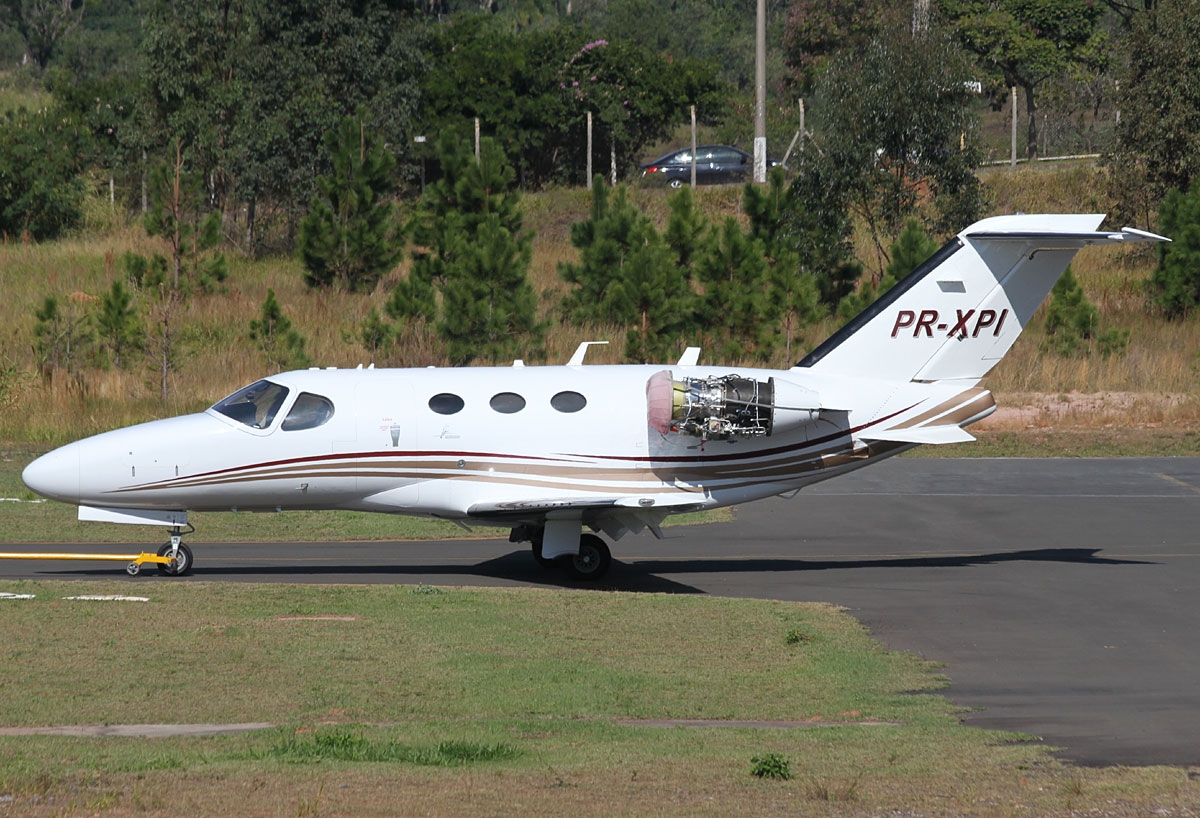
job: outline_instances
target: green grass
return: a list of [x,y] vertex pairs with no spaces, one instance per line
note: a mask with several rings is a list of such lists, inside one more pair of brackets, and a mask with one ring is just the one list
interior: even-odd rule
[[486,744],[464,741],[445,741],[423,746],[411,746],[396,742],[372,741],[357,731],[344,728],[325,729],[308,736],[297,736],[291,731],[256,757],[298,763],[310,763],[330,760],[360,762],[401,763],[425,766],[459,766],[474,763],[515,759],[521,754],[509,744]]
[[[77,583],[3,582],[0,591],[36,594],[32,601],[0,601],[0,726],[267,721],[278,727],[238,735],[144,739],[0,735],[0,795],[14,815],[395,815],[762,815],[795,814],[1055,815],[1099,809],[1138,814],[1200,802],[1200,787],[1180,770],[1076,769],[1016,736],[960,726],[958,709],[935,692],[946,683],[936,665],[883,648],[848,615],[825,605],[664,595],[454,588],[423,594],[401,587],[174,584],[154,588],[148,604],[67,602]],[[697,729],[626,726],[624,718],[714,719],[714,726]],[[833,724],[812,729],[750,729],[719,726],[729,719]],[[755,759],[785,758],[790,779],[754,776]],[[121,583],[97,583],[89,591],[121,591]],[[810,637],[792,643],[790,631]]]

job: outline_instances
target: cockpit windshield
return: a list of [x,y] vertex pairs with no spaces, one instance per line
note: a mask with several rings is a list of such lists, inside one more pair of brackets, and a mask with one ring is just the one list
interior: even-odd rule
[[238,422],[256,429],[265,429],[270,426],[290,391],[285,387],[267,380],[261,380],[232,394],[213,406],[214,410]]

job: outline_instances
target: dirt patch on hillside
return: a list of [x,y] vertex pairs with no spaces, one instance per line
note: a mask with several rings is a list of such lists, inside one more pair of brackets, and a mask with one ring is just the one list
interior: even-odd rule
[[1195,396],[1182,393],[1163,394],[1111,391],[1096,393],[1012,393],[996,395],[998,407],[995,413],[975,426],[978,430],[989,431],[1055,427],[1103,428],[1108,427],[1153,428],[1160,426],[1185,426],[1200,425],[1200,403]]

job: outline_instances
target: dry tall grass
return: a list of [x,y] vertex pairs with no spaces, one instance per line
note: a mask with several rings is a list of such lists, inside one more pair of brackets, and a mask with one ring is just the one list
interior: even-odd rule
[[[0,353],[9,376],[0,380],[0,440],[48,445],[132,422],[201,408],[266,373],[265,357],[248,338],[249,321],[257,315],[268,288],[273,288],[288,317],[307,339],[307,350],[317,365],[347,367],[370,363],[369,353],[352,339],[371,305],[381,309],[392,281],[408,273],[406,261],[371,294],[311,292],[303,284],[300,265],[291,257],[254,260],[233,256],[228,284],[220,294],[190,298],[182,312],[181,357],[170,379],[170,399],[165,407],[158,398],[158,369],[148,356],[126,372],[96,370],[47,380],[36,374],[33,344],[34,311],[46,295],[98,297],[120,273],[119,259],[124,252],[166,253],[166,247],[136,227],[120,227],[39,245],[14,241],[0,246]],[[1041,321],[1036,319],[1011,354],[987,380],[1002,399],[1072,392],[1186,396],[1196,392],[1200,325],[1195,319],[1168,323],[1147,312],[1143,287],[1154,263],[1152,253],[1129,248],[1087,249],[1076,258],[1075,270],[1089,297],[1099,306],[1104,326],[1131,330],[1129,352],[1106,359],[1095,353],[1072,359],[1040,353]],[[564,362],[581,340],[611,340],[611,345],[590,350],[589,363],[616,363],[623,358],[624,328],[562,326],[554,307],[565,286],[558,278],[557,264],[577,257],[569,241],[570,225],[587,216],[591,197],[585,190],[554,189],[525,197],[526,225],[537,233],[531,280],[542,295],[542,315],[551,321],[543,358],[548,363]],[[1056,170],[1045,168],[989,171],[984,179],[999,212],[1106,211],[1102,172],[1082,166]],[[378,365],[443,365],[447,361],[425,327],[411,327],[396,352]],[[741,217],[739,187],[702,188],[696,193],[699,209],[715,220],[731,214]],[[771,364],[785,368],[836,329],[837,321],[828,319],[804,330],[788,361],[781,352]],[[633,188],[630,199],[662,227],[669,215],[666,190]],[[1168,414],[1190,423],[1197,411],[1191,398],[1158,401]],[[147,312],[154,293],[138,293],[139,309]],[[863,254],[873,253],[868,241],[859,241]],[[863,255],[869,270],[874,258]]]

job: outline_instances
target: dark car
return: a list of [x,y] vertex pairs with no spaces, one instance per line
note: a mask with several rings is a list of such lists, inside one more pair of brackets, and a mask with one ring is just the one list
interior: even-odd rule
[[[701,185],[740,183],[752,176],[754,160],[752,155],[736,147],[721,145],[709,145],[696,148],[696,184]],[[688,148],[670,153],[641,166],[642,178],[648,182],[664,184],[676,189],[691,182],[692,149]],[[768,158],[767,163],[768,169],[781,163],[777,160]]]

